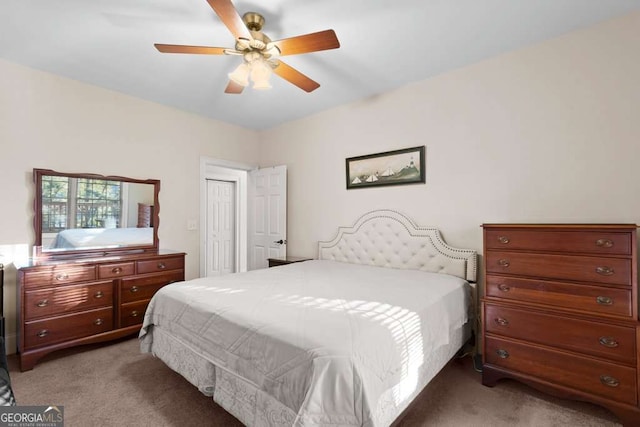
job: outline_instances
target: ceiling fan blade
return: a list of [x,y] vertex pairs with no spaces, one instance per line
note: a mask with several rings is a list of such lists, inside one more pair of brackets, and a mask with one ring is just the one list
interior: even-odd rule
[[244,88],[243,86],[238,84],[233,81],[230,80],[225,90],[225,93],[232,94],[241,94]]
[[273,72],[282,78],[286,80],[307,92],[311,92],[321,86],[320,84],[314,81],[294,68],[288,65],[281,61],[277,61],[278,65],[273,69]]
[[249,30],[238,13],[230,0],[207,0],[209,4],[220,18],[223,23],[230,31],[233,35],[235,39],[244,38],[251,40],[253,39]]
[[319,32],[313,33],[275,41],[273,45],[277,46],[280,51],[280,56],[300,54],[331,49],[339,48],[340,44],[333,29]]
[[182,45],[160,44],[154,44],[157,50],[163,53],[173,53],[194,54],[217,55],[221,55],[225,54],[225,50],[229,50],[227,48],[215,47],[194,46]]

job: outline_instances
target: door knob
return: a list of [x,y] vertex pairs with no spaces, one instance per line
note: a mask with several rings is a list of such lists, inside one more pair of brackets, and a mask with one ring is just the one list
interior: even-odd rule
[[274,243],[281,244],[285,244],[288,242],[285,240],[281,239],[277,241],[274,241]]

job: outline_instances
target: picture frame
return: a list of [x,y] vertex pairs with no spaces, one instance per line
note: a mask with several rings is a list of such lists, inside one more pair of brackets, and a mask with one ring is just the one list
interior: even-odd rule
[[409,148],[347,158],[345,162],[346,168],[346,189],[350,189],[376,187],[380,186],[401,185],[426,183],[426,177],[425,146],[418,146]]

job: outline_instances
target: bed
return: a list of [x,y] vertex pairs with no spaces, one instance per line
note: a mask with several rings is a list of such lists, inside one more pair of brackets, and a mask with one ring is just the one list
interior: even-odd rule
[[140,228],[131,227],[127,228],[83,228],[63,230],[57,234],[50,247],[52,249],[71,249],[101,247],[112,247],[129,246],[148,245],[153,243],[153,235],[154,229],[151,227]]
[[334,240],[319,243],[319,259],[267,269],[171,284],[156,293],[148,306],[140,334],[141,350],[155,355],[247,426],[385,426],[391,424],[430,381],[461,348],[471,335],[477,255],[473,250],[451,248],[443,241],[438,229],[419,227],[404,215],[388,209],[366,213],[351,227],[340,227]]

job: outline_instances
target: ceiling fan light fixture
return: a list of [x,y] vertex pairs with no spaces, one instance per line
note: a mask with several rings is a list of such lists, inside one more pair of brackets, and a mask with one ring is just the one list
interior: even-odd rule
[[251,63],[251,74],[250,72],[251,79],[254,83],[253,88],[257,90],[262,90],[271,89],[272,87],[269,82],[269,79],[272,73],[271,67],[262,59],[255,61]]
[[254,80],[254,82],[253,89],[260,90],[267,90],[272,88],[272,86],[269,81],[268,79],[264,80],[260,80],[258,81]]
[[241,86],[245,87],[249,85],[249,80],[250,70],[248,64],[244,62],[238,66],[234,71],[228,74],[229,79]]
[[254,82],[253,89],[260,90],[268,90],[272,88],[272,86],[269,82],[268,79],[267,81],[259,82]]

